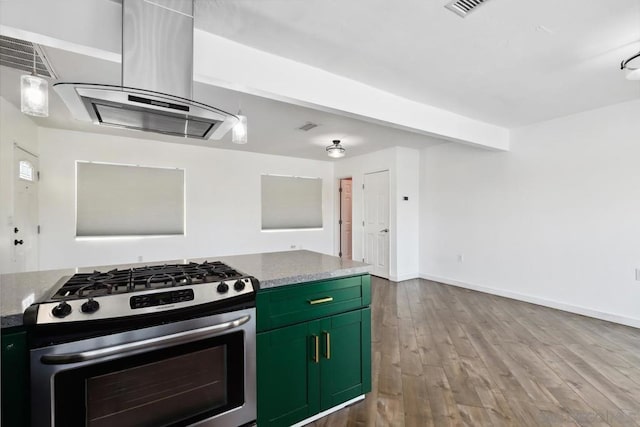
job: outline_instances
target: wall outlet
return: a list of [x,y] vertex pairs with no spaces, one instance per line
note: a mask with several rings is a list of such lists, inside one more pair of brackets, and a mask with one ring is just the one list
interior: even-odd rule
[[635,279],[638,281],[640,281],[640,268],[636,268],[635,271]]
[[290,245],[290,249],[296,249],[296,245]]
[[457,259],[458,262],[463,262],[464,260],[464,255],[462,254],[458,254]]

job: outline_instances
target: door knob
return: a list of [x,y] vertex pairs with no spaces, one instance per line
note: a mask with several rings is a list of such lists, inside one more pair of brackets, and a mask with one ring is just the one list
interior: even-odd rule
[[385,233],[389,232],[389,229],[387,228],[384,229],[379,231],[381,232],[385,232]]
[[23,240],[16,240],[18,239],[14,240],[14,245],[22,245],[24,243]]

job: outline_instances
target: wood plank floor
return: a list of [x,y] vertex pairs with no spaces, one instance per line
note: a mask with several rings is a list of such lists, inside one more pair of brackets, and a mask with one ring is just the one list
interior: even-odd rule
[[372,392],[362,401],[310,424],[314,427],[365,426],[640,426],[640,330],[535,305],[419,279],[398,283],[372,278]]

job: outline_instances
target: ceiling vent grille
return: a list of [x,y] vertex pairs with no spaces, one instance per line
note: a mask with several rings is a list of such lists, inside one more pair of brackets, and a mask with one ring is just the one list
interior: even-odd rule
[[445,5],[445,7],[463,18],[473,11],[482,4],[487,2],[489,0],[453,0]]
[[29,73],[33,72],[34,54],[35,49],[35,63],[37,75],[50,78],[57,78],[50,64],[46,58],[40,46],[29,42],[5,36],[0,36],[0,65],[16,69]]
[[311,122],[307,122],[307,123],[298,128],[298,129],[306,132],[318,126],[319,125]]

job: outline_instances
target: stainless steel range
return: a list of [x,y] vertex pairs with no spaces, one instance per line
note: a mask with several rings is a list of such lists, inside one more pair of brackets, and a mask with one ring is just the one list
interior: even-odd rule
[[255,295],[259,281],[220,262],[206,262],[155,266],[74,275],[61,279],[50,296],[27,308],[23,323],[33,325],[30,340],[32,407],[32,425],[37,426],[237,426],[254,424],[256,417],[255,351]]

